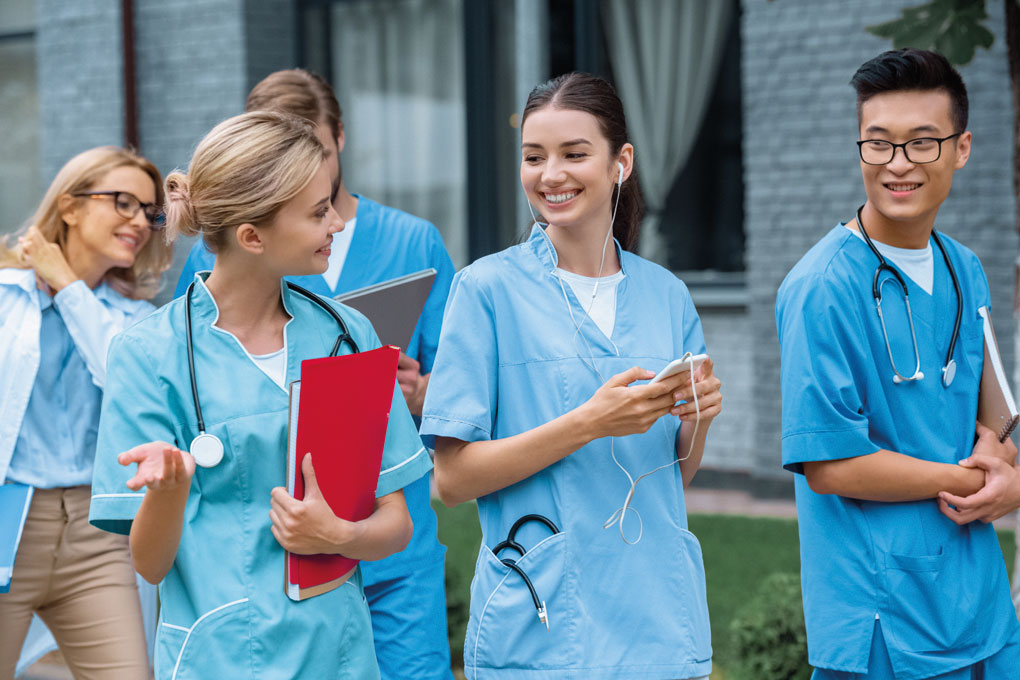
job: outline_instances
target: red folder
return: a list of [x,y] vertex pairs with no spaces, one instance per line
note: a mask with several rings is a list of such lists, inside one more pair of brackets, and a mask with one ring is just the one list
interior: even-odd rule
[[[373,511],[390,410],[394,394],[399,348],[388,346],[361,353],[302,361],[301,380],[291,385],[290,422],[288,436],[288,491],[297,499],[304,498],[304,481],[300,466],[304,456],[310,452],[317,481],[324,498],[337,516],[352,522],[367,518]],[[344,582],[358,564],[358,560],[338,555],[302,555],[287,553],[285,588],[290,599],[301,600],[332,590]]]

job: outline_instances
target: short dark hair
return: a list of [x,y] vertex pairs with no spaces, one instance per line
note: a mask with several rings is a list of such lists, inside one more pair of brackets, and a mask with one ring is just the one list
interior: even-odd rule
[[[617,155],[629,139],[623,105],[612,85],[604,79],[587,73],[572,72],[561,75],[535,87],[529,95],[522,115],[521,127],[531,113],[546,108],[582,111],[596,117],[602,132],[609,144],[611,154]],[[640,226],[644,211],[644,204],[636,169],[632,168],[631,174],[621,187],[613,230],[614,236],[625,250],[633,250],[637,245]]]
[[887,92],[914,90],[926,91],[943,90],[948,94],[951,104],[951,116],[956,132],[964,132],[967,126],[969,107],[967,91],[960,75],[943,55],[932,51],[909,48],[887,51],[864,63],[856,72],[850,82],[857,92],[857,112],[859,121],[863,103],[875,95]]

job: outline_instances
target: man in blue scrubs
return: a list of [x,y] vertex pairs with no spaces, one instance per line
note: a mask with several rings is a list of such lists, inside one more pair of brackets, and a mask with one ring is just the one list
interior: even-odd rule
[[[814,680],[963,680],[1020,677],[1020,627],[1011,603],[1004,561],[990,519],[1017,506],[1016,447],[975,422],[983,355],[981,307],[989,307],[988,283],[975,254],[945,234],[932,235],[937,211],[948,195],[954,172],[965,166],[971,150],[966,89],[959,75],[940,54],[910,49],[887,52],[862,65],[851,82],[857,91],[861,168],[867,200],[855,219],[835,225],[794,267],[779,290],[776,314],[782,353],[783,465],[795,473],[801,544],[803,599]],[[876,312],[872,286],[879,260],[866,235],[894,272],[884,268],[879,278],[883,317]],[[956,369],[945,370],[958,304],[962,311],[959,338],[951,352]]]
[[[294,278],[295,283],[328,297],[432,267],[438,272],[408,348],[401,355],[397,377],[412,415],[419,418],[439,338],[442,317],[454,270],[436,226],[424,220],[349,192],[343,181],[339,158],[346,139],[340,109],[332,87],[319,76],[297,68],[272,73],[250,91],[245,110],[277,110],[313,121],[328,155],[335,158],[334,207],[345,223],[344,230],[335,234],[328,269],[323,275]],[[451,679],[444,582],[445,548],[438,542],[436,517],[431,508],[429,478],[427,474],[403,489],[414,527],[413,539],[405,550],[379,562],[361,562],[364,587],[371,611],[376,651],[383,680]],[[200,240],[194,244],[177,285],[175,296],[183,294],[197,271],[212,269],[215,257]]]

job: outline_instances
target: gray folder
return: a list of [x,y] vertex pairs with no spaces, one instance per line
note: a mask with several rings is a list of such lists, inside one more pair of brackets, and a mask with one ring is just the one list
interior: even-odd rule
[[434,267],[338,295],[334,299],[357,310],[368,317],[383,345],[394,345],[406,351],[433,284],[436,274]]

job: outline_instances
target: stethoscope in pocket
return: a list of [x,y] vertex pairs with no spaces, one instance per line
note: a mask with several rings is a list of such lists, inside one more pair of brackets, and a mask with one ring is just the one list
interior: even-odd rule
[[[185,312],[186,344],[190,383],[199,434],[192,440],[189,451],[198,466],[205,467],[214,467],[220,463],[224,455],[224,445],[218,436],[207,433],[199,399],[195,369],[193,336],[191,318],[191,297],[196,283],[192,282],[188,287],[185,296]],[[291,282],[286,282],[287,287],[312,301],[330,314],[339,327],[340,332],[328,356],[332,357],[337,355],[343,343],[347,343],[353,353],[358,353],[359,349],[346,324],[338,312],[312,292]]]
[[500,558],[499,553],[507,548],[516,551],[522,558],[527,551],[516,539],[516,535],[521,526],[529,522],[539,522],[549,528],[553,535],[559,534],[560,531],[552,521],[542,515],[534,514],[527,514],[515,521],[510,530],[506,539],[500,542],[491,551],[501,563],[520,576],[529,590],[540,621],[549,631],[549,626],[545,601],[540,599],[532,582],[525,571],[517,564],[517,560],[509,558]]

